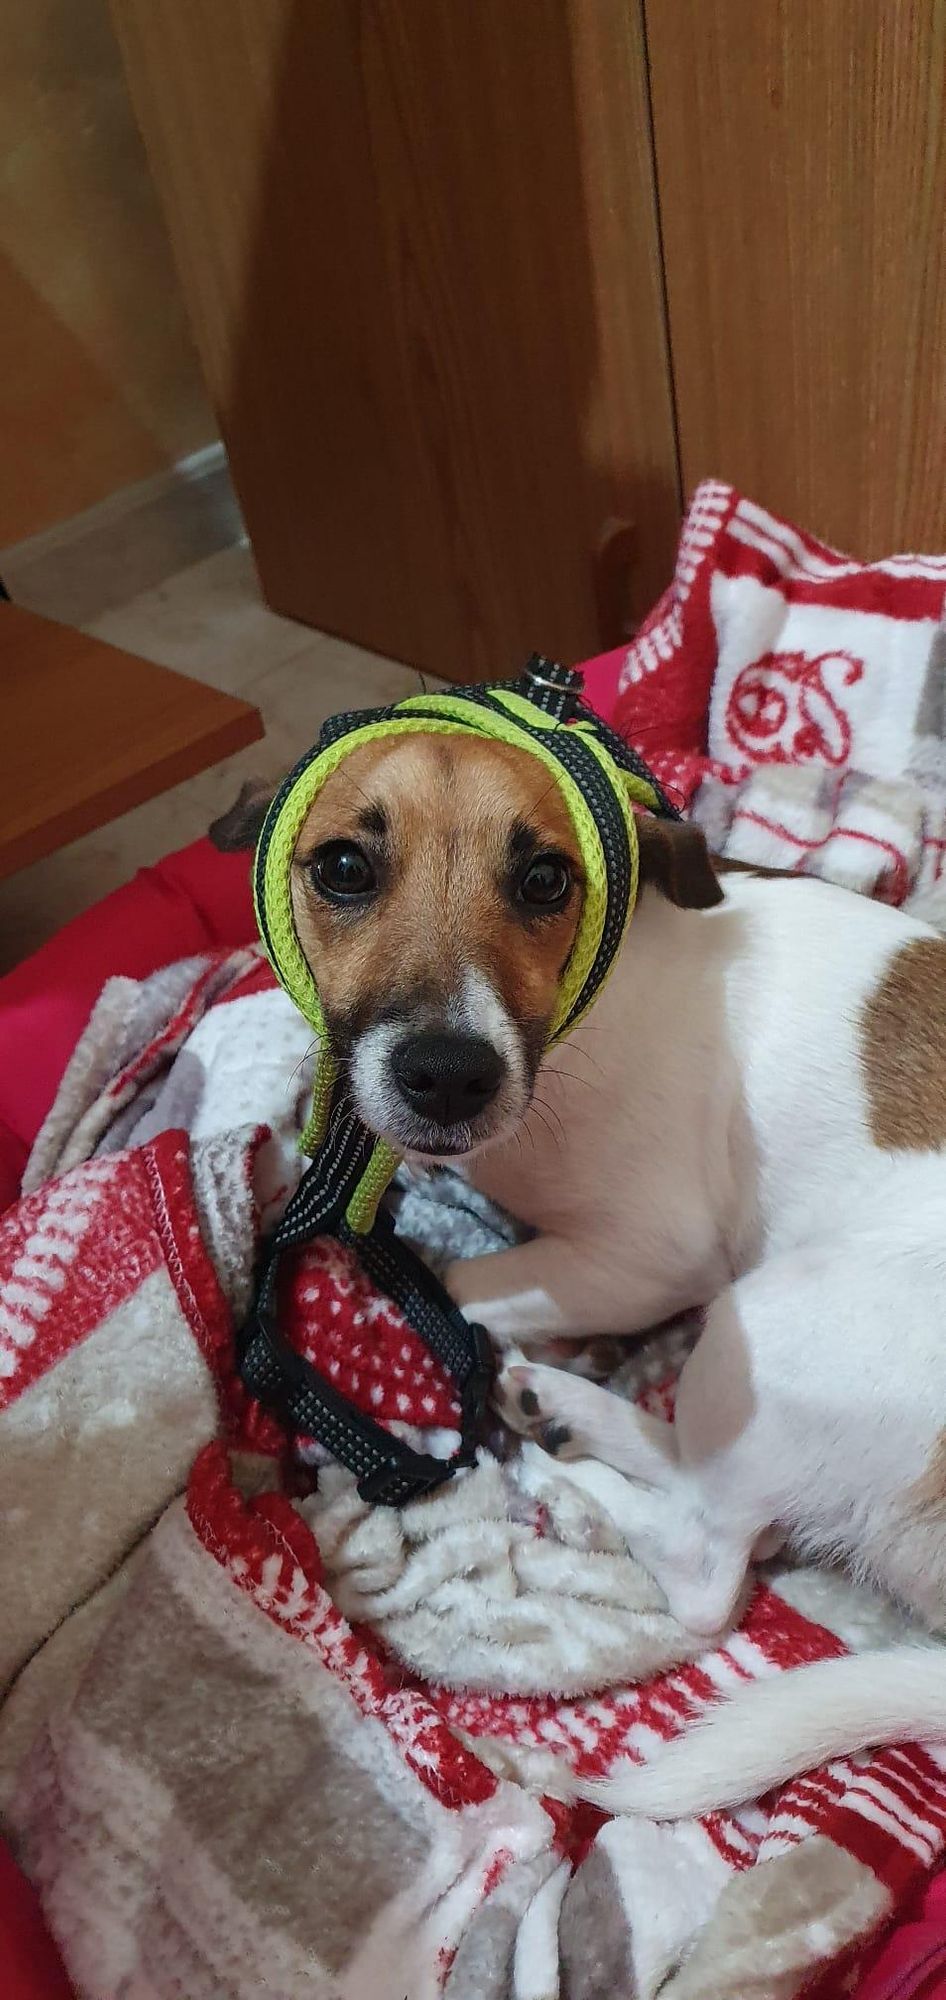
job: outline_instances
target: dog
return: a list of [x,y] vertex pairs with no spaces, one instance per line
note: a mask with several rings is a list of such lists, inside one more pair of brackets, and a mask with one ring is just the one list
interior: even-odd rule
[[[450,1164],[532,1230],[520,1246],[449,1266],[449,1291],[506,1355],[497,1394],[509,1422],[562,1458],[568,1477],[606,1508],[684,1626],[709,1637],[731,1622],[752,1563],[787,1541],[808,1556],[839,1559],[898,1598],[932,1630],[946,1626],[946,941],[922,922],[819,881],[718,871],[697,828],[640,817],[640,899],[617,962],[587,1021],[548,1053],[547,1035],[582,904],[582,859],[556,785],[544,786],[529,755],[497,742],[418,734],[356,748],[319,792],[295,844],[292,893],[296,926],[359,1117],[414,1162]],[[937,1648],[920,1644],[808,1666],[740,1691],[646,1766],[576,1790],[610,1809],[667,1817],[734,1804],[803,1769],[878,1741],[946,1737],[946,1663]],[[567,1372],[530,1362],[522,1350],[539,1340],[641,1332],[687,1309],[701,1309],[703,1330],[681,1374],[673,1427]],[[220,846],[250,845],[267,799],[247,794],[215,832]]]

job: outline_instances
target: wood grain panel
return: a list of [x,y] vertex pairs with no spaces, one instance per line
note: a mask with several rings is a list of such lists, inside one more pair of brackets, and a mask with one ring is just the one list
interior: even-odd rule
[[0,685],[4,728],[0,738],[0,878],[8,875],[199,772],[263,736],[259,712],[247,702],[8,603],[0,604]]
[[20,541],[167,467],[214,436],[213,422],[185,318],[167,238],[127,91],[105,0],[4,0],[0,108],[0,436],[0,546]]
[[652,97],[682,464],[686,486],[711,473],[732,480],[752,496],[865,557],[903,548],[946,548],[946,4],[934,0],[646,0]]
[[[268,599],[280,610],[451,678],[504,673],[534,645],[571,659],[621,637],[620,625],[652,599],[670,573],[679,501],[654,198],[640,0],[318,0],[318,5],[282,0],[112,0],[115,22]],[[623,550],[633,556],[623,605]]]

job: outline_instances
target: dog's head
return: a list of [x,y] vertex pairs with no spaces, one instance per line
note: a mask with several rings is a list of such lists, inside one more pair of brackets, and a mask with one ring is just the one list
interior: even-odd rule
[[[401,1152],[441,1159],[470,1152],[514,1129],[528,1107],[580,918],[584,881],[581,854],[560,789],[529,753],[496,740],[420,733],[375,741],[353,749],[320,789],[297,837],[292,864],[291,894],[296,931],[319,992],[334,1052],[346,1070],[355,1107],[364,1124]],[[674,901],[716,902],[720,895],[701,839],[692,830],[641,821],[642,877],[654,879]],[[268,795],[247,790],[232,814],[211,830],[219,846],[249,845],[256,834]],[[680,860],[680,839],[704,859],[704,873]]]

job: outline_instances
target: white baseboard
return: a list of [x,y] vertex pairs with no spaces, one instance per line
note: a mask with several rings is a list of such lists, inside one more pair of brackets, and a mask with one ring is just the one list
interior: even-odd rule
[[164,471],[118,491],[94,506],[0,552],[0,576],[13,602],[75,626],[86,625],[104,612],[163,581],[169,575],[242,539],[244,530],[222,442],[217,440],[189,455]]

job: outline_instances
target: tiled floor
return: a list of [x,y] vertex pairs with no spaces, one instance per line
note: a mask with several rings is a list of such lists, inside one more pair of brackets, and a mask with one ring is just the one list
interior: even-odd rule
[[[266,727],[266,739],[0,884],[0,972],[17,962],[67,920],[131,876],[137,868],[199,836],[232,801],[246,775],[278,777],[315,737],[321,720],[332,711],[396,698],[418,684],[413,672],[270,612],[262,602],[249,547],[243,541],[206,556],[116,606],[114,578],[105,585],[109,608],[85,620],[86,629],[142,655],[249,698],[260,707]],[[31,587],[32,608],[46,611],[41,578]]]

